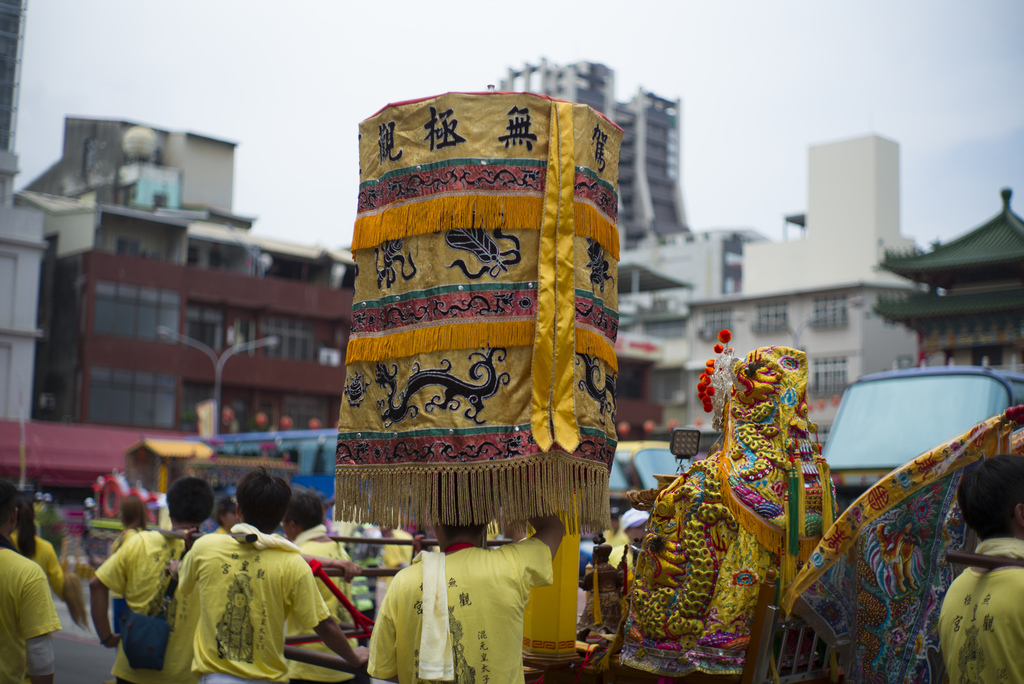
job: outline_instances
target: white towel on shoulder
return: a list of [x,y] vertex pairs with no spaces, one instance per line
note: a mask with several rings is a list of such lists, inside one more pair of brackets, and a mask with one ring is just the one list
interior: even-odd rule
[[265,534],[257,528],[251,525],[244,523],[238,523],[231,528],[231,532],[237,534],[255,534],[257,538],[253,544],[256,549],[261,550],[269,548],[275,548],[290,552],[301,553],[299,547],[292,542],[275,534]]
[[454,665],[449,623],[447,584],[444,553],[422,551],[419,557],[422,567],[422,624],[419,657],[419,678],[427,680],[454,681]]

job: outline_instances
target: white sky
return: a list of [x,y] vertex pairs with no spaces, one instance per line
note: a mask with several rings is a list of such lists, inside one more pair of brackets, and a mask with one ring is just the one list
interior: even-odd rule
[[615,69],[618,99],[627,99],[638,86],[683,102],[682,190],[691,228],[749,227],[779,238],[783,215],[806,209],[807,147],[875,132],[900,144],[902,232],[924,246],[939,237],[944,241],[982,223],[1000,210],[999,188],[1015,188],[1014,209],[1024,215],[1024,5],[1017,0],[689,1],[570,2],[562,0],[490,2],[249,0],[29,0],[17,138],[22,188],[60,157],[65,115],[125,119],[171,130],[187,130],[237,142],[234,212],[258,217],[255,233],[300,242],[343,247],[351,238],[358,178],[357,124],[388,102],[497,84],[508,68],[544,57],[559,64],[588,59]]

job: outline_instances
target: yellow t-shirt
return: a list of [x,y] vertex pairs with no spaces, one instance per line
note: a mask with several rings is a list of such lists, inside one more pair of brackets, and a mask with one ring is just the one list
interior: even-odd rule
[[[303,553],[320,557],[351,560],[340,543],[332,541],[320,542],[312,540],[326,535],[326,530],[322,524],[298,536],[295,541]],[[323,682],[335,682],[346,681],[354,678],[353,674],[347,673],[289,660],[289,678]],[[349,623],[353,620],[349,613],[323,582],[316,578],[316,585],[332,617],[338,622]],[[297,621],[289,619],[286,631],[287,636],[309,634],[309,630],[303,630]],[[351,600],[352,596],[352,585],[337,576],[333,580],[345,596]],[[335,653],[322,643],[314,643],[301,646],[304,648],[330,654]],[[355,649],[358,645],[358,640],[349,639],[350,645]]]
[[1024,568],[1007,568],[986,572],[978,572],[968,567],[951,585],[942,604],[939,622],[939,630],[941,649],[950,681],[974,683],[1024,682],[1024,593]]
[[[110,556],[96,571],[96,577],[113,593],[124,596],[128,607],[134,612],[151,616],[159,613],[170,579],[165,570],[169,561],[178,560],[184,549],[184,540],[164,537],[158,530],[138,532],[127,538],[117,552]],[[192,639],[198,616],[196,600],[178,587],[166,615],[171,630],[162,670],[138,669],[131,668],[120,644],[112,672],[115,677],[140,684],[174,684],[180,682],[195,682],[196,678],[191,673],[192,651]]]
[[[493,550],[470,548],[447,555],[445,561],[448,590],[449,623],[453,648],[456,682],[487,684],[520,683],[524,681],[521,646],[523,635],[524,611],[531,587],[549,585],[553,580],[551,554],[548,546],[535,537]],[[422,617],[422,566],[416,561],[397,575],[382,604],[371,639],[368,671],[372,677],[389,678],[397,676],[402,684],[417,682],[418,662]]]
[[[412,545],[402,545],[388,544],[383,546],[381,562],[382,567],[389,568],[399,568],[409,565],[412,561]],[[414,536],[403,530],[395,528],[392,532],[393,538],[398,539],[407,539],[411,540]],[[392,577],[384,577],[384,582],[385,590],[391,586]]]
[[308,565],[298,553],[277,549],[258,550],[253,545],[226,535],[206,535],[197,540],[181,566],[179,592],[197,592],[200,607],[198,628],[193,643],[194,650],[192,672],[198,676],[209,673],[223,673],[247,679],[267,679],[277,682],[288,681],[288,665],[283,655],[285,621],[290,617],[307,634],[330,614],[318,590]]
[[[36,547],[35,554],[31,559],[42,567],[55,594],[59,597],[63,598],[65,580],[63,570],[53,546],[50,542],[36,535]],[[10,537],[12,542],[17,546],[17,533],[13,531]]]
[[55,610],[45,574],[38,564],[16,552],[5,548],[0,548],[0,682],[20,683],[24,681],[26,660],[25,647],[26,640],[60,630],[61,625]]

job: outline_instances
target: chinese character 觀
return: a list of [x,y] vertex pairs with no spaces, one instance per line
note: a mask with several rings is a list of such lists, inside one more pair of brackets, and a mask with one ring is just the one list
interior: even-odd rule
[[394,162],[401,159],[403,152],[400,148],[396,154],[394,153],[395,143],[394,136],[395,122],[382,123],[379,126],[379,151],[378,156],[381,163],[388,161]]

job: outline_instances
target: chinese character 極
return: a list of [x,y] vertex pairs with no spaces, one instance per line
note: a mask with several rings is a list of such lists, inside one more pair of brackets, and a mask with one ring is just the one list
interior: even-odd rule
[[532,141],[537,141],[537,135],[530,133],[531,120],[528,108],[519,108],[515,106],[506,114],[510,117],[508,126],[506,128],[509,134],[497,137],[499,142],[504,142],[506,150],[510,144],[514,145],[521,145],[525,143],[527,150],[532,151]]
[[599,164],[598,171],[603,173],[605,168],[604,149],[608,134],[602,132],[599,125],[595,125],[592,137],[592,141],[595,145],[595,163]]
[[401,159],[403,152],[400,148],[396,154],[394,154],[395,143],[394,136],[395,121],[379,124],[379,152],[378,156],[381,163],[388,161],[394,162]]
[[430,152],[465,142],[465,138],[456,133],[458,119],[451,118],[454,110],[450,108],[442,112],[438,113],[435,107],[430,106],[430,120],[422,127],[428,131],[424,139],[430,141]]

